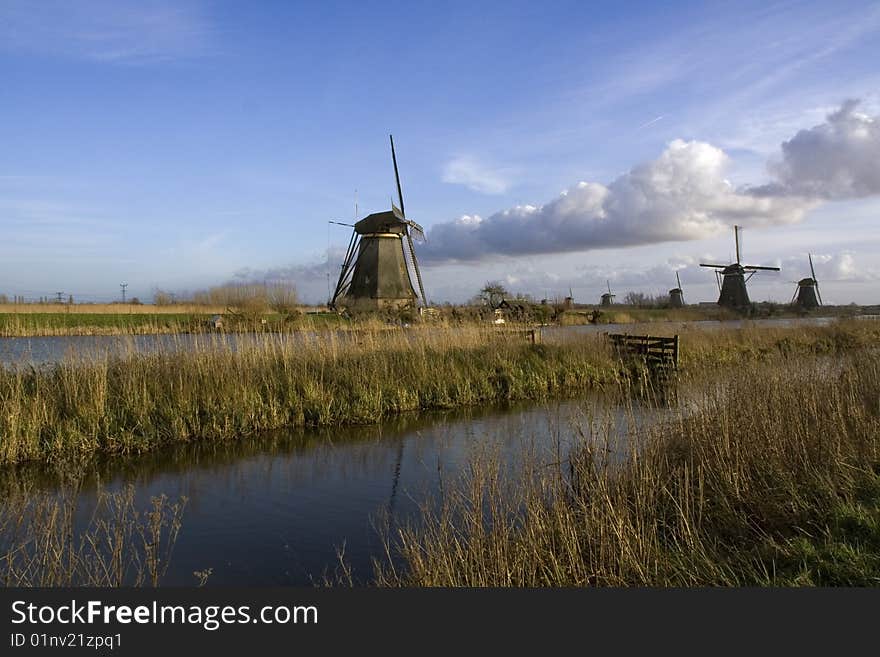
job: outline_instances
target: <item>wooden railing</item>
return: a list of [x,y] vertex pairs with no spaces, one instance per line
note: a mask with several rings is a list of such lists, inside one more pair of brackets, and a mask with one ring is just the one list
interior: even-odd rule
[[679,336],[667,337],[621,334],[606,334],[613,348],[618,356],[626,356],[643,358],[647,366],[653,369],[677,369],[679,358]]

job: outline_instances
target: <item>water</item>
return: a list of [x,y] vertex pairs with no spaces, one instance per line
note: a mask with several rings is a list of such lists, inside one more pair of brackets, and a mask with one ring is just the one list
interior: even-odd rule
[[[111,355],[123,355],[131,353],[149,353],[161,351],[202,348],[214,345],[234,348],[244,342],[255,340],[254,334],[177,334],[98,336],[62,336],[10,337],[0,338],[0,365],[19,365],[40,367],[57,363],[67,358],[92,359]],[[288,336],[277,335],[278,340],[293,339]]]
[[[268,586],[309,584],[338,571],[337,551],[344,547],[345,559],[360,582],[368,581],[372,573],[371,558],[382,556],[382,544],[375,522],[386,513],[396,523],[418,520],[420,505],[437,498],[442,483],[446,490],[455,485],[475,450],[495,450],[504,463],[512,464],[528,450],[544,463],[554,463],[578,437],[578,433],[604,418],[618,437],[635,428],[632,423],[652,422],[669,412],[661,407],[638,403],[628,410],[595,393],[585,399],[405,416],[378,426],[309,430],[287,430],[235,441],[186,444],[135,457],[114,457],[91,463],[80,497],[81,518],[86,518],[94,505],[98,480],[111,491],[130,483],[136,487],[139,507],[144,508],[151,496],[188,497],[183,526],[163,585],[195,585],[194,571],[211,570],[210,585]],[[59,484],[52,474],[35,465],[7,470],[0,485],[14,487],[25,481],[52,492]]]

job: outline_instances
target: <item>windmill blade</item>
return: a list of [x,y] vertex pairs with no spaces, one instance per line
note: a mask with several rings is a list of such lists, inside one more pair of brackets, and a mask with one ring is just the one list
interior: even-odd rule
[[777,267],[760,266],[742,265],[743,269],[750,270],[758,270],[777,271],[781,271],[781,268]]
[[392,156],[395,175],[400,205],[401,214],[405,219],[405,210],[404,203],[397,162],[393,139],[393,135],[389,135],[391,144]]
[[[819,289],[818,281],[816,281],[815,284],[817,296],[820,305],[824,305],[824,303],[822,300],[821,295]],[[814,280],[815,282],[815,278],[814,276]]]
[[698,266],[704,267],[715,268],[723,269],[730,265],[712,264],[706,264],[702,263]]
[[810,263],[811,275],[813,279],[813,280],[817,282],[817,279],[815,273],[811,256],[812,255],[808,253],[809,263]]
[[360,241],[359,236],[356,231],[352,231],[352,235],[341,269],[339,278],[332,298],[330,302],[330,307],[335,309],[338,300],[344,296],[348,290],[357,260],[360,258],[360,252],[359,245]]
[[795,291],[791,299],[790,304],[793,304],[795,301],[799,291],[799,285],[795,290]]
[[407,240],[410,252],[410,254],[418,285],[422,306],[427,307],[428,303],[424,291],[422,279],[413,243],[412,237],[409,231],[407,231]]
[[739,233],[740,227],[737,225],[734,226],[735,232],[736,256],[736,263],[739,264],[740,262],[740,244]]
[[407,225],[410,227],[410,231],[408,231],[416,241],[422,243],[426,242],[426,236],[423,228],[417,223],[411,220],[406,220]]

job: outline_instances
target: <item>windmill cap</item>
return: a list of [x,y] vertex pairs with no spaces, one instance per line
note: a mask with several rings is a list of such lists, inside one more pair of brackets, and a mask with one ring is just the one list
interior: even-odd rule
[[370,214],[366,217],[355,224],[355,231],[359,234],[381,233],[385,232],[404,233],[407,225],[401,213],[396,207],[392,206],[392,210]]

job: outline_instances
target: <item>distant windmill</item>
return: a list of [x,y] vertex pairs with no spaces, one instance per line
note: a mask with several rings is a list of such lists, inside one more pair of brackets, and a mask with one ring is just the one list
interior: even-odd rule
[[[355,223],[354,228],[336,287],[330,305],[333,309],[351,304],[366,309],[377,309],[415,305],[419,299],[423,305],[427,305],[420,272],[412,240],[425,241],[424,230],[414,221],[406,219],[401,187],[392,135],[391,149],[400,207],[392,205],[390,211],[374,213]],[[419,290],[417,295],[413,283],[413,273]]]
[[728,265],[712,264],[700,264],[700,266],[714,268],[720,292],[718,305],[733,308],[743,308],[750,305],[750,301],[745,283],[759,270],[780,271],[779,267],[773,267],[746,265],[740,264],[739,226],[734,226],[736,247],[736,262]]
[[609,306],[613,305],[613,300],[615,295],[611,293],[610,281],[606,280],[606,283],[608,288],[608,292],[601,295],[601,299],[600,306]]
[[805,309],[811,309],[816,308],[822,305],[821,295],[819,291],[818,283],[812,261],[811,253],[808,256],[811,272],[811,277],[801,279],[797,283],[797,288],[791,302]]
[[683,296],[683,291],[681,285],[678,271],[676,271],[677,286],[679,287],[669,290],[669,306],[677,308],[686,306]]

